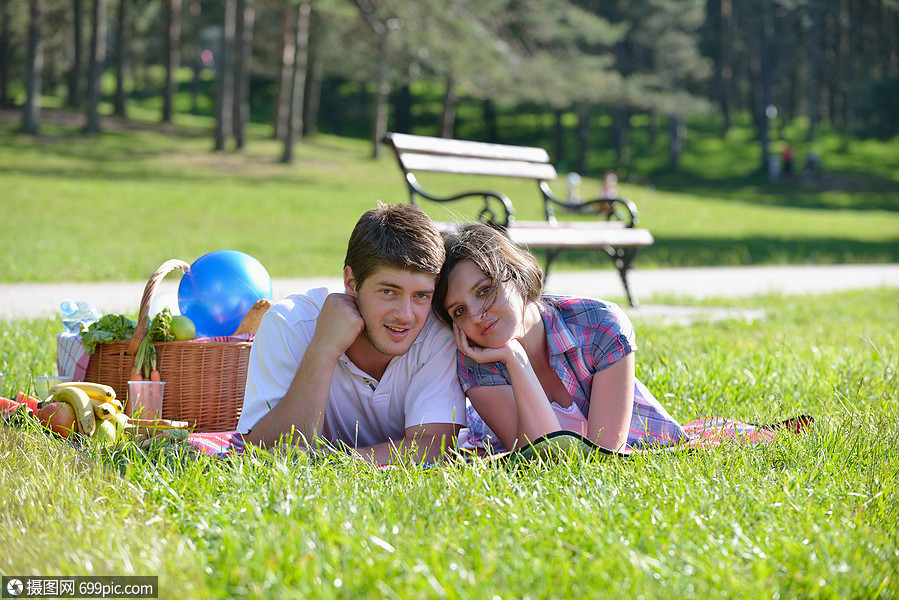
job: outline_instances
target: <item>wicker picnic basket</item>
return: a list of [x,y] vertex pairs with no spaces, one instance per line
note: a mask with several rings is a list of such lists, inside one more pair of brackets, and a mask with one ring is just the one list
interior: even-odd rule
[[[251,343],[247,341],[156,342],[157,364],[161,379],[165,382],[162,415],[165,419],[187,421],[199,432],[222,431],[234,431],[242,408]],[[137,328],[131,340],[97,345],[95,353],[91,355],[84,380],[107,384],[114,388],[118,397],[125,399],[128,394],[128,383],[138,348],[147,331],[147,318],[151,301],[158,286],[166,274],[176,269],[186,273],[190,266],[184,261],[175,259],[164,262],[153,274],[146,285],[141,302]]]

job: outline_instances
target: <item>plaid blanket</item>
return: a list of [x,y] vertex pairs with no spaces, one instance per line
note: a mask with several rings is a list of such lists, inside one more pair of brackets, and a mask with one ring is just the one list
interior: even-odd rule
[[[765,425],[754,424],[720,417],[705,418],[688,423],[683,427],[688,439],[675,445],[660,447],[647,446],[628,453],[658,453],[679,452],[712,448],[727,443],[746,445],[761,445],[773,442],[781,431],[800,435],[814,425],[814,419],[807,415],[801,415],[778,423]],[[594,444],[581,435],[572,432],[560,431],[549,435],[519,450],[491,455],[480,455],[492,459],[521,457],[526,459],[535,455],[543,455],[547,442],[554,442],[563,450],[575,444],[585,451],[598,451],[608,454],[615,454]],[[233,432],[190,433],[186,441],[194,446],[203,454],[222,458],[234,454],[241,454],[247,447],[241,434]],[[19,391],[16,401],[0,397],[0,420],[9,418],[21,408],[33,415],[36,410],[38,400]]]
[[[647,446],[619,456],[640,453],[658,453],[681,452],[713,448],[727,443],[753,446],[772,443],[780,432],[802,433],[814,425],[814,419],[806,414],[771,425],[760,425],[718,417],[712,417],[688,423],[683,427],[688,437],[685,441],[671,446]],[[471,457],[505,461],[528,460],[538,457],[546,458],[566,453],[569,448],[576,447],[585,453],[597,451],[609,455],[618,454],[599,447],[580,434],[568,431],[556,431],[516,451],[488,455],[471,453]],[[248,447],[242,436],[234,430],[209,433],[193,433],[188,436],[186,442],[193,445],[204,455],[222,458],[242,453]],[[0,420],[10,419],[19,409],[32,415],[37,411],[37,399],[20,392],[15,400],[0,397]],[[423,468],[430,468],[437,465],[427,464]],[[392,465],[381,465],[383,469]]]
[[218,432],[216,433],[193,433],[188,436],[187,441],[195,446],[204,454],[222,457],[243,452],[245,444],[241,435],[236,432]]
[[[780,432],[786,431],[798,434],[804,432],[813,425],[814,419],[806,414],[779,423],[764,425],[755,424],[719,417],[705,418],[686,424],[684,428],[688,439],[676,445],[664,447],[646,447],[636,451],[653,453],[664,452],[677,452],[710,448],[727,443],[747,445],[757,445],[771,443]],[[241,435],[236,432],[219,432],[217,433],[195,433],[186,438],[188,442],[194,445],[204,454],[220,457],[243,452],[246,446]],[[600,448],[584,439],[594,450]],[[527,452],[523,449],[515,452]],[[510,456],[515,453],[505,453]]]
[[773,441],[780,431],[787,431],[797,434],[804,432],[814,424],[814,419],[807,415],[801,415],[779,423],[764,425],[747,423],[725,418],[718,417],[701,419],[687,424],[683,427],[687,435],[687,440],[679,444],[659,449],[647,448],[646,451],[679,451],[713,447],[729,441],[736,443],[752,445],[763,444]]

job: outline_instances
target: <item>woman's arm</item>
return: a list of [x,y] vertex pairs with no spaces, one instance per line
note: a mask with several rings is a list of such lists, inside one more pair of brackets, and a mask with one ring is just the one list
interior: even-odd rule
[[517,425],[517,436],[514,446],[510,446],[504,442],[507,448],[517,448],[525,445],[545,434],[561,429],[558,419],[553,411],[546,393],[536,375],[525,350],[517,340],[513,340],[510,345],[514,344],[510,359],[505,363],[510,375],[512,391],[517,409],[518,420]]
[[607,368],[596,373],[592,382],[590,407],[588,421],[588,437],[604,448],[619,452],[625,450],[634,400],[635,378],[635,354],[631,352]]
[[479,363],[494,362],[504,362],[509,373],[511,386],[483,386],[472,388],[468,391],[468,397],[487,425],[493,430],[508,449],[519,448],[549,432],[558,431],[561,427],[545,392],[536,375],[525,350],[518,340],[513,339],[501,348],[491,349],[472,346],[464,332],[454,325],[457,346],[465,354]]

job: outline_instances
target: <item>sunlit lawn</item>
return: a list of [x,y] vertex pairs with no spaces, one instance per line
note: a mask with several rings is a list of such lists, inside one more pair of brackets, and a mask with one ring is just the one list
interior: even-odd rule
[[[50,110],[40,139],[15,134],[16,113],[5,113],[10,120],[0,123],[0,223],[0,281],[111,280],[144,280],[164,259],[181,258],[190,262],[209,251],[224,248],[238,249],[257,257],[275,277],[319,276],[339,273],[349,232],[358,215],[379,201],[408,201],[399,169],[386,147],[379,161],[372,160],[370,142],[322,134],[298,143],[294,165],[280,165],[281,145],[269,138],[266,126],[254,126],[246,152],[213,154],[209,120],[180,114],[173,129],[133,120],[127,129],[110,125],[102,136],[81,135],[78,114],[71,124],[53,124]],[[709,132],[698,131],[688,148],[682,173],[640,171],[640,157],[635,158],[634,183],[621,183],[622,193],[637,202],[641,225],[651,230],[657,241],[638,258],[637,267],[772,263],[896,262],[899,258],[899,211],[897,207],[899,142],[863,142],[828,136],[821,141],[834,151],[824,159],[830,174],[825,182],[770,184],[747,165],[754,146],[743,128],[724,141]],[[501,190],[511,197],[521,219],[542,218],[538,192],[530,182],[432,175],[419,178],[427,188],[439,193],[486,187]],[[608,267],[608,261],[598,252],[567,252],[559,268]],[[436,218],[471,218],[478,209],[474,202],[424,207]],[[599,182],[589,177],[582,186],[585,194],[597,193]],[[564,194],[564,181],[558,181],[557,190]]]
[[[638,320],[638,375],[682,423],[711,415],[770,422],[807,412],[819,426],[803,436],[787,435],[764,447],[730,446],[694,453],[610,461],[572,457],[558,465],[512,469],[473,463],[422,470],[412,466],[382,472],[348,460],[323,460],[288,452],[220,460],[194,456],[184,445],[164,444],[142,452],[131,446],[104,453],[64,446],[22,418],[0,429],[0,573],[26,575],[157,575],[165,598],[593,598],[597,597],[660,598],[895,598],[899,592],[899,493],[897,290],[884,289],[805,297],[714,300],[715,305],[765,309],[762,321],[729,320],[673,326]],[[39,140],[13,134],[13,123],[0,124],[0,262],[0,282],[144,279],[166,258],[192,260],[210,250],[233,247],[255,255],[275,277],[339,274],[346,240],[358,214],[379,200],[406,201],[399,172],[391,155],[373,162],[367,142],[325,135],[301,142],[294,166],[279,165],[280,147],[257,128],[245,154],[212,154],[207,120],[179,117],[176,135],[162,135],[156,127],[110,131],[99,137],[84,137],[74,125],[48,125]],[[657,240],[637,266],[821,262],[899,261],[895,143],[849,142],[835,147],[824,163],[839,179],[831,191],[796,181],[773,186],[747,166],[753,150],[738,139],[722,142],[699,135],[678,174],[635,168],[636,182],[621,184]],[[30,388],[33,376],[54,370],[57,321],[1,322],[0,369],[5,397]],[[540,217],[536,192],[531,185],[501,182],[525,219]],[[438,177],[424,179],[430,187],[484,187],[482,182]],[[604,265],[589,253],[572,253],[563,268]],[[435,217],[446,218],[440,207],[427,208]]]
[[[817,418],[818,428],[802,436],[786,435],[765,447],[726,446],[696,453],[612,461],[572,458],[554,466],[512,469],[478,464],[380,471],[346,460],[314,460],[297,452],[219,460],[193,457],[181,446],[165,445],[141,453],[130,447],[102,455],[91,449],[75,451],[20,421],[0,433],[0,569],[4,574],[159,575],[162,598],[599,598],[894,598],[899,594],[897,516],[899,509],[899,399],[896,290],[878,290],[820,296],[716,301],[718,305],[764,307],[767,318],[750,324],[738,320],[675,326],[638,321],[638,375],[682,422],[713,415],[768,422],[807,412]],[[51,368],[57,324],[51,320],[4,322],[0,366],[7,374],[4,394],[25,386],[31,373]]]

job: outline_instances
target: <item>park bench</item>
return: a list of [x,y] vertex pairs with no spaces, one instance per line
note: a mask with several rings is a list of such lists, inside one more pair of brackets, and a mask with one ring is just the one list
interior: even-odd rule
[[[637,302],[630,289],[627,276],[639,248],[651,245],[655,241],[649,230],[637,228],[638,214],[634,203],[624,198],[562,198],[554,194],[548,183],[558,178],[554,166],[550,164],[548,154],[543,148],[495,144],[395,133],[388,133],[382,141],[393,149],[405,178],[412,204],[417,204],[417,197],[440,203],[445,203],[469,197],[481,197],[484,201],[476,219],[501,230],[515,243],[530,250],[539,249],[546,251],[546,262],[544,270],[547,274],[552,263],[563,251],[573,249],[600,249],[610,257],[618,271],[630,305],[636,306]],[[520,221],[515,218],[515,210],[510,199],[499,191],[473,190],[440,197],[422,188],[414,174],[423,172],[466,175],[479,175],[533,180],[537,182],[543,205],[544,221]],[[593,213],[598,219],[561,221],[556,218],[556,209],[574,213]],[[441,232],[451,232],[458,228],[459,222],[437,222]]]

